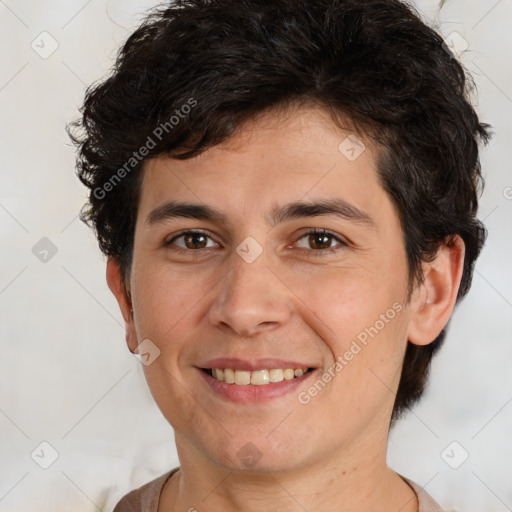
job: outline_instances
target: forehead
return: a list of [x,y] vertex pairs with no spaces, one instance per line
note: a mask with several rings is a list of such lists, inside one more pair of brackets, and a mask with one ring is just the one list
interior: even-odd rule
[[245,217],[257,211],[266,216],[279,205],[300,200],[309,201],[341,199],[360,210],[377,213],[390,208],[389,200],[378,180],[376,166],[377,148],[362,136],[340,129],[324,110],[310,108],[275,114],[268,113],[245,124],[228,140],[207,150],[196,157],[185,160],[178,160],[163,156],[147,161],[144,168],[139,207],[139,220],[145,219],[154,208],[176,199],[190,202],[207,204]]

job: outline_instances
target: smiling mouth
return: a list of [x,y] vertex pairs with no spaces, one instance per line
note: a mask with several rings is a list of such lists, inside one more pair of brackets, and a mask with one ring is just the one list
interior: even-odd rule
[[240,370],[236,370],[228,368],[212,368],[202,370],[215,379],[226,383],[240,386],[253,385],[264,385],[281,382],[285,380],[291,380],[301,376],[313,370],[315,368],[299,368],[269,369],[263,369],[251,371]]

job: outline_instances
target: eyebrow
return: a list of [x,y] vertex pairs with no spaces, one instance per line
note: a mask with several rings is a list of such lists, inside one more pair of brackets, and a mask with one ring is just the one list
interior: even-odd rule
[[310,202],[298,201],[279,207],[275,207],[267,221],[273,226],[288,220],[307,217],[312,217],[326,215],[334,215],[343,219],[357,223],[363,224],[376,229],[376,224],[369,214],[358,208],[339,198]]
[[[302,201],[293,202],[279,207],[275,207],[266,219],[269,224],[273,227],[280,223],[294,219],[327,215],[333,215],[349,221],[365,225],[374,229],[376,228],[376,223],[367,213],[342,199],[337,198],[310,202]],[[210,221],[228,226],[230,225],[227,215],[216,209],[204,204],[175,201],[170,201],[151,211],[146,220],[147,225],[157,224],[175,218],[189,218]]]
[[146,224],[150,225],[160,223],[173,218],[189,218],[201,220],[207,220],[223,224],[228,224],[227,216],[215,209],[206,205],[198,203],[190,203],[174,201],[170,201],[162,205],[151,211],[146,220]]

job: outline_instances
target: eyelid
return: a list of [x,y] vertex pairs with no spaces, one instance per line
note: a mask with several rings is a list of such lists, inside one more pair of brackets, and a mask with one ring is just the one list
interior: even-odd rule
[[[339,246],[347,246],[351,244],[346,238],[339,234],[331,231],[324,228],[307,228],[307,230],[297,237],[296,242],[300,240],[306,236],[313,234],[324,234],[330,236],[339,242]],[[335,248],[331,248],[316,250],[311,249],[312,252],[332,251]]]
[[[349,246],[350,242],[343,236],[324,228],[318,228],[307,228],[299,235],[295,237],[295,240],[292,245],[296,244],[300,240],[305,237],[312,234],[324,234],[330,236],[338,242],[338,246],[321,249],[316,249],[297,248],[297,250],[307,252],[313,254],[320,254],[328,252],[332,253],[340,248]],[[205,229],[184,229],[168,237],[164,241],[164,245],[167,246],[171,245],[174,241],[183,236],[189,234],[198,234],[206,236],[216,244],[220,245],[215,239],[214,234]],[[190,249],[177,246],[175,250],[187,252],[196,252],[207,251],[213,249],[212,247],[208,247],[201,249]]]
[[[164,245],[167,246],[171,245],[175,240],[185,235],[190,234],[197,234],[204,235],[211,239],[215,244],[220,245],[215,239],[214,234],[207,230],[203,229],[184,229],[180,231],[171,235],[164,240]],[[178,248],[189,251],[194,251],[193,249],[185,249],[178,246]],[[207,250],[212,248],[206,248],[201,250]],[[200,251],[196,249],[196,251]]]

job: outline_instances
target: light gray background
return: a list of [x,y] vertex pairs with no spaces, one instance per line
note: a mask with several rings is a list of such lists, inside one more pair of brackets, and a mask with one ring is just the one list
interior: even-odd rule
[[[0,146],[1,178],[0,219],[2,232],[0,282],[1,341],[0,380],[0,512],[109,510],[124,493],[178,464],[172,431],[155,406],[144,381],[140,363],[126,350],[120,313],[105,283],[105,263],[89,230],[76,217],[86,195],[74,174],[74,153],[63,127],[76,116],[86,85],[102,77],[110,67],[117,48],[137,23],[137,15],[156,2],[82,0],[29,2],[18,0],[0,0],[0,95],[1,129]],[[512,0],[448,0],[440,13],[435,1],[422,1],[417,4],[426,17],[437,22],[444,37],[456,30],[470,46],[459,58],[472,71],[479,90],[479,111],[483,120],[493,124],[496,138],[481,155],[487,186],[481,201],[481,215],[489,229],[488,243],[476,267],[473,288],[453,318],[447,343],[433,366],[431,382],[423,402],[396,427],[390,439],[390,466],[424,486],[446,509],[470,512],[512,510],[512,343],[512,272],[510,268],[512,204],[511,150],[512,78],[510,51],[512,44]],[[39,251],[38,258],[31,249],[45,236],[57,247],[56,255]],[[42,441],[54,447],[59,456],[47,470],[37,465],[51,462],[52,452]],[[457,469],[450,468],[461,461],[465,449],[470,457]]]

